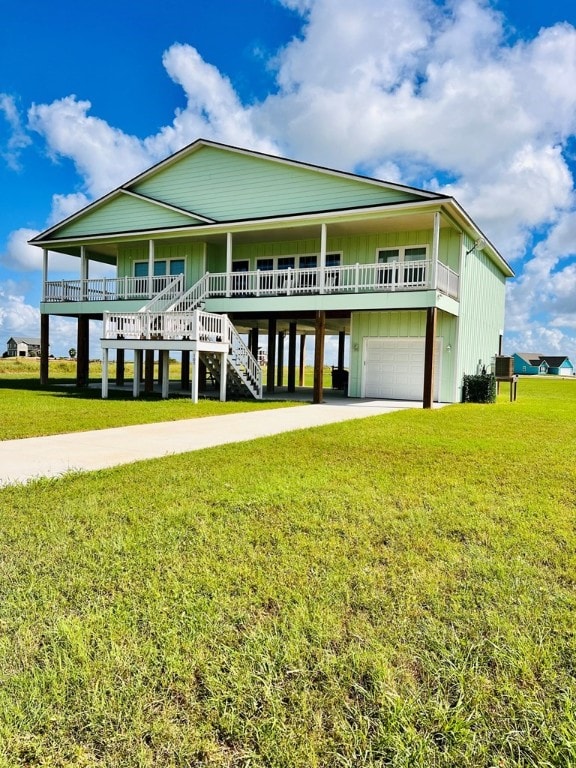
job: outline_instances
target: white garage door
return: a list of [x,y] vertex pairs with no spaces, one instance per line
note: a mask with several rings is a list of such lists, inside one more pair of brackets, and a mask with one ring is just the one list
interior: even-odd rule
[[[364,396],[384,399],[423,400],[425,341],[424,337],[414,338],[395,338],[367,337],[364,341]],[[442,339],[436,339],[435,360],[435,388],[434,399],[438,400],[440,377],[440,357],[442,346]]]

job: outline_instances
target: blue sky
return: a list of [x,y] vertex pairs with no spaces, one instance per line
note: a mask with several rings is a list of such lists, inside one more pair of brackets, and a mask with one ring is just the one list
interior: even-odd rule
[[[0,40],[0,351],[10,335],[39,335],[40,255],[25,240],[199,136],[454,194],[518,272],[508,291],[505,349],[576,355],[576,11],[569,1],[481,0],[232,0],[192,1],[102,0],[96,4],[21,0],[18,4],[3,2]],[[51,325],[52,353],[63,354],[74,344],[75,324],[62,320]],[[78,276],[64,261],[50,268],[71,279]]]

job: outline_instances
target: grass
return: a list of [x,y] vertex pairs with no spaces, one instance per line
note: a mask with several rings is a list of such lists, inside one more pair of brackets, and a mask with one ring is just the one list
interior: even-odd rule
[[[110,389],[109,400],[102,401],[100,388],[79,389],[74,386],[75,364],[66,360],[50,361],[50,385],[42,388],[39,382],[39,362],[18,358],[14,360],[0,360],[0,395],[2,406],[2,424],[0,428],[0,440],[14,439],[156,422],[196,418],[207,416],[289,406],[287,402],[239,400],[222,403],[213,399],[202,399],[196,404],[192,404],[189,397],[173,397],[163,401],[158,393],[133,399],[131,391]],[[90,369],[90,378],[96,381],[100,380],[100,363],[92,363]],[[180,365],[172,365],[171,377],[180,378]],[[132,376],[131,364],[126,370],[127,378]],[[111,365],[111,376],[115,370]]]
[[414,410],[108,470],[0,489],[0,766],[186,766],[315,767],[572,766],[576,764],[575,507],[576,383],[521,380],[518,402],[487,406],[463,405],[432,411]]

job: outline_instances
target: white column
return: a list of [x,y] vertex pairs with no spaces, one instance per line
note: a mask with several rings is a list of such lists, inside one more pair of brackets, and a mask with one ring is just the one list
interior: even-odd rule
[[226,236],[226,295],[228,298],[231,294],[230,289],[232,266],[233,238],[232,233],[228,232]]
[[140,375],[141,371],[142,353],[142,349],[134,349],[134,364],[133,387],[133,397],[136,398],[139,396],[141,383],[141,379]]
[[43,254],[42,277],[43,284],[42,293],[42,302],[46,301],[46,286],[48,278],[48,250],[43,248]]
[[102,363],[102,399],[108,399],[108,374],[109,352],[108,348],[104,347],[102,350],[103,354]]
[[439,247],[440,223],[440,213],[436,212],[434,215],[433,231],[432,246],[432,258],[430,287],[435,290],[437,287],[437,271]]
[[155,244],[153,240],[149,240],[148,268],[148,299],[152,298],[153,294],[153,286],[154,266]]
[[193,355],[193,373],[191,394],[191,398],[193,403],[198,403],[199,377],[198,367],[199,359],[199,353],[197,350],[192,353]]
[[82,300],[86,300],[87,296],[88,263],[88,260],[85,246],[81,246],[80,250],[81,268],[80,266],[81,288],[81,294]]
[[226,401],[226,394],[227,372],[227,352],[222,352],[221,355],[220,385],[220,401]]
[[321,226],[321,236],[320,259],[319,289],[320,293],[324,293],[326,260],[327,240],[327,226],[324,222]]
[[162,399],[168,399],[169,393],[169,351],[163,350],[161,354],[162,358]]

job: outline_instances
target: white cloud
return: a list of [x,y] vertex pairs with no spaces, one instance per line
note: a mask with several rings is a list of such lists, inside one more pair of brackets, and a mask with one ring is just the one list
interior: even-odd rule
[[164,156],[179,149],[198,137],[210,138],[225,143],[230,143],[269,153],[279,153],[276,143],[255,130],[252,121],[251,108],[242,105],[228,78],[221,74],[217,68],[204,61],[196,49],[190,45],[174,44],[163,55],[164,67],[173,81],[182,86],[187,98],[186,109],[177,111],[173,123],[145,141],[146,149],[156,157]]
[[91,105],[89,101],[79,101],[72,95],[48,104],[33,105],[28,113],[30,127],[44,136],[51,154],[56,159],[60,156],[72,159],[90,197],[99,197],[138,173],[150,163],[150,156],[144,149],[142,141],[110,126],[106,121],[87,115]]
[[573,339],[565,335],[561,330],[533,324],[532,326],[515,335],[513,339],[514,345],[510,352],[533,352],[541,354],[564,354],[572,357],[574,354],[572,350],[576,348]]
[[20,151],[31,143],[31,139],[26,133],[22,125],[20,115],[14,97],[4,93],[0,93],[0,113],[4,116],[9,128],[9,136],[5,144],[0,150],[0,154],[12,170],[20,170]]
[[[28,241],[39,233],[35,230],[21,228],[10,233],[5,252],[0,255],[0,262],[8,268],[17,271],[41,271],[43,258],[41,249],[35,246],[29,245]],[[79,273],[78,259],[68,255],[51,252],[49,256],[49,267],[60,272],[71,272]]]
[[49,227],[67,218],[80,210],[89,204],[91,200],[83,193],[77,192],[65,195],[61,194],[54,194],[52,200],[52,207],[48,223]]
[[39,309],[26,303],[24,296],[18,292],[17,285],[12,281],[5,281],[0,286],[0,328],[7,338],[13,335],[30,336],[40,336],[40,330]]

